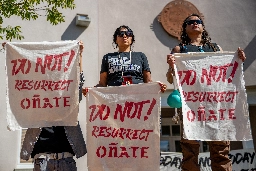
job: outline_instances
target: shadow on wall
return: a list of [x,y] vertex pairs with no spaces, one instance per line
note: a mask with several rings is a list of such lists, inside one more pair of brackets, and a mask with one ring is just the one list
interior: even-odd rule
[[177,45],[178,45],[179,41],[174,37],[168,34],[163,28],[161,24],[158,20],[158,16],[154,18],[153,22],[150,26],[150,28],[155,34],[157,38],[163,45],[168,47],[170,50],[171,52],[171,49]]
[[76,26],[76,17],[74,17],[74,18],[65,31],[62,35],[61,38],[61,40],[77,40],[78,37],[83,33],[86,28],[87,27]]
[[[244,63],[244,71],[246,71],[246,69],[250,67],[251,63],[252,65],[253,63],[256,59],[255,55],[256,39],[256,34],[255,36],[252,40],[244,50],[245,53],[247,58],[246,59]],[[256,66],[251,66],[254,68],[256,68]]]

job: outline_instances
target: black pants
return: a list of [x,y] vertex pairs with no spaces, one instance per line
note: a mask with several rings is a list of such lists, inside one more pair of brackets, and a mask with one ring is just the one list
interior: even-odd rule
[[57,159],[50,159],[47,161],[46,159],[42,158],[35,159],[34,163],[34,167],[33,171],[77,171],[75,159],[74,161],[73,157],[67,157],[69,158]]

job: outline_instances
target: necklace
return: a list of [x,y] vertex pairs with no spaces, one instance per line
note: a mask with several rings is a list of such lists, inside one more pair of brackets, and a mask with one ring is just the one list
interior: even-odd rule
[[[118,58],[120,62],[122,71],[122,76],[123,78],[124,66],[123,67],[124,63],[123,58],[121,58],[120,53],[120,51],[118,57]],[[129,51],[129,60],[130,58],[129,63],[131,66],[131,51]]]

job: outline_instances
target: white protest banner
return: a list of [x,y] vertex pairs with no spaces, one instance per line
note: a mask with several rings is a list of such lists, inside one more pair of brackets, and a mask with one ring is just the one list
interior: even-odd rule
[[90,88],[86,98],[87,110],[87,147],[88,155],[87,159],[88,171],[94,171],[155,171],[159,170],[160,150],[160,125],[159,121],[160,117],[160,90],[159,83],[154,82],[154,83],[137,84],[125,86]]
[[62,41],[58,42],[16,42],[6,44],[6,63],[7,85],[7,94],[6,98],[7,108],[7,115],[8,129],[13,130],[17,130],[21,127],[28,128],[54,126],[72,126],[77,125],[78,105],[78,88],[79,72],[78,59],[77,57],[79,49],[78,41]]
[[[234,150],[230,151],[229,156],[232,162],[232,171],[256,171],[256,159],[254,149],[242,149],[240,150]],[[162,152],[161,154],[160,167],[160,171],[180,171],[181,169],[182,153],[170,152]],[[198,162],[200,166],[200,170],[203,171],[211,171],[211,165],[210,154],[211,153],[208,152],[204,153],[199,153],[198,160]]]
[[202,53],[180,54],[175,54],[176,58],[176,65],[179,78],[179,88],[182,98],[182,108],[184,132],[183,137],[192,140],[228,140],[235,141],[248,140],[252,139],[250,129],[249,117],[247,99],[244,82],[242,69],[243,69],[242,61],[238,58],[237,53],[229,52],[225,53]]

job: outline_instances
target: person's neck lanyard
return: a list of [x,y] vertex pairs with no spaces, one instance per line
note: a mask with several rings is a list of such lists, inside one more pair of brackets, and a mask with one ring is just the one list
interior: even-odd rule
[[[123,66],[124,62],[122,57],[121,59],[120,53],[120,51],[118,57],[121,65],[122,75],[123,78],[123,73],[124,71]],[[131,51],[129,51],[129,56],[130,62],[129,62],[131,66],[131,59],[132,55],[131,57]]]

